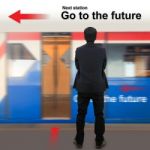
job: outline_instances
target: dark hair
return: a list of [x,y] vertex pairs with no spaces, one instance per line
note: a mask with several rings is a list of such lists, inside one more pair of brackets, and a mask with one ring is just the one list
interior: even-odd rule
[[91,27],[87,27],[84,31],[84,37],[87,42],[94,42],[96,40],[97,30],[95,28]]

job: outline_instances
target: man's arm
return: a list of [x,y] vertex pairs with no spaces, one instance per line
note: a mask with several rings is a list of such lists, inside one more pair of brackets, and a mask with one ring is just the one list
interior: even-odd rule
[[105,70],[106,69],[107,61],[106,51],[104,47],[104,59],[103,66],[103,70]]
[[106,88],[110,87],[108,86],[108,82],[105,72],[106,67],[107,63],[107,60],[106,51],[104,47],[104,55],[103,68],[103,75],[105,80]]
[[77,56],[77,51],[76,49],[75,56],[75,64],[77,71],[74,82],[73,87],[74,88],[78,87],[77,86],[77,80],[79,76],[79,64]]
[[77,70],[79,70],[79,64],[77,56],[77,50],[76,48],[75,57],[75,65]]

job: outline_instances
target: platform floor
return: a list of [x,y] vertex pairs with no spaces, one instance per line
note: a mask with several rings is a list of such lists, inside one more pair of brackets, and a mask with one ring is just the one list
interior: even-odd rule
[[[64,125],[57,125],[54,124],[50,125],[0,125],[0,149],[3,150],[58,150],[76,150],[76,148],[73,144],[72,142],[75,134],[75,126],[74,124],[68,125],[70,124]],[[119,125],[112,124],[114,125],[106,125],[106,131],[105,136],[107,143],[107,145],[102,149],[105,150],[148,150],[150,147],[150,125],[137,125],[131,124],[133,125],[123,124],[124,125],[118,124]],[[95,148],[94,138],[93,125],[89,125],[87,124],[85,128],[85,139],[84,144],[82,149],[85,150],[94,150]],[[50,133],[52,127],[58,127],[59,129],[58,138],[57,136],[57,141],[51,141],[51,131]]]

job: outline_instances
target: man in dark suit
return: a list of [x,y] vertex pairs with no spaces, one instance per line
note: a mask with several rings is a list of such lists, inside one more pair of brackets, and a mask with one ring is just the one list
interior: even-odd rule
[[105,143],[104,139],[105,125],[103,114],[104,102],[104,92],[107,87],[108,89],[108,84],[106,76],[104,71],[106,66],[106,60],[107,62],[105,48],[100,44],[93,44],[96,39],[97,32],[95,28],[89,27],[84,30],[84,36],[87,43],[84,45],[76,49],[75,58],[75,64],[77,69],[77,73],[75,79],[73,87],[77,89],[78,93],[78,112],[76,120],[76,129],[77,131],[74,142],[78,147],[82,147],[84,139],[84,133],[85,117],[87,112],[87,108],[90,100],[91,98],[93,101],[94,112],[95,118],[95,128],[94,128],[96,136],[95,140],[96,144],[96,148],[101,148]]

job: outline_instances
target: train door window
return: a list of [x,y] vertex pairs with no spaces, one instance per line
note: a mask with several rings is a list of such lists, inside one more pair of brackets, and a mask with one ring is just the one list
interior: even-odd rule
[[71,41],[71,37],[70,33],[43,33],[42,36],[42,118],[45,119],[49,119],[62,118],[66,119],[70,118],[70,95],[71,91],[70,74],[70,61],[71,57],[70,56],[71,52],[70,49]]

